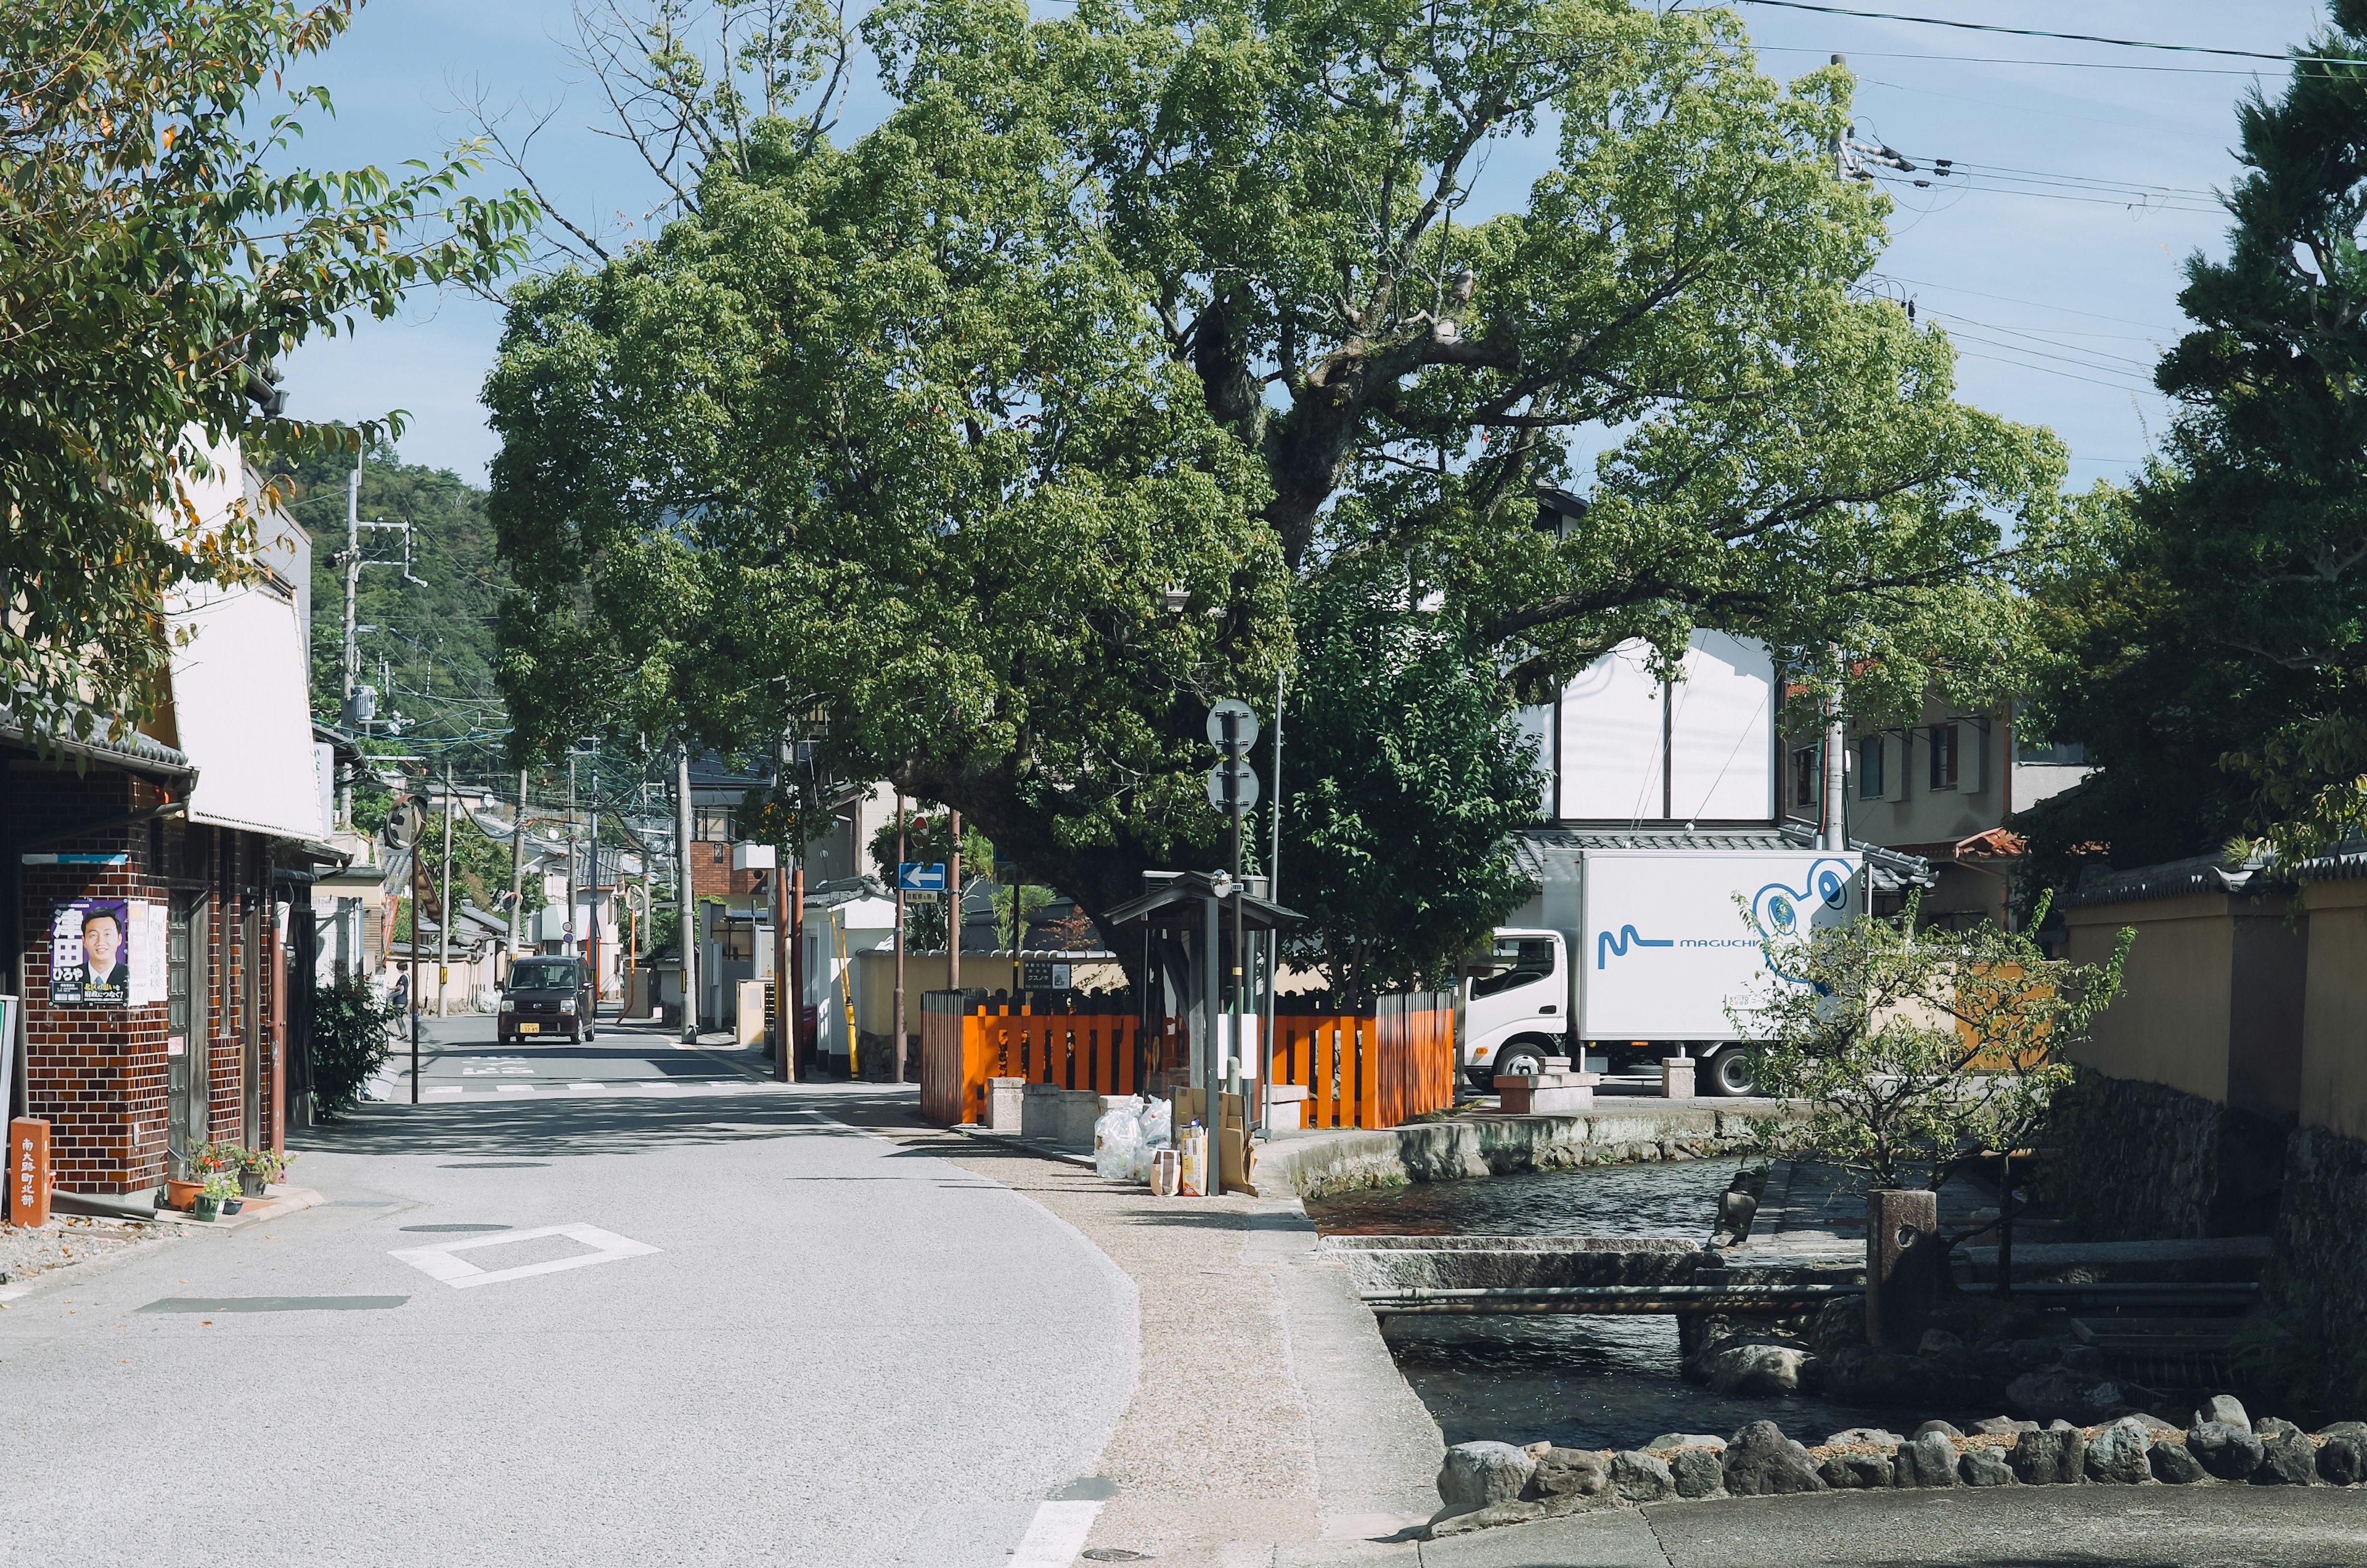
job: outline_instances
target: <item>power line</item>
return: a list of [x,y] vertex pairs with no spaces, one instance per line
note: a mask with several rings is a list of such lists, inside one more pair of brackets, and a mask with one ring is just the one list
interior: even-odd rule
[[2153,323],[2044,302],[1994,294],[1954,285],[1940,285],[1922,280],[1908,279],[1893,274],[1871,273],[1867,276],[1914,288],[1936,288],[1943,291],[1967,294],[1974,297],[2091,319],[2107,321],[2153,329]]
[[1800,0],[1739,0],[1739,3],[1866,19],[1877,19],[1993,34],[2093,43],[2109,46],[2291,62],[2356,65],[2363,62],[2348,57],[2292,54],[2090,35],[1909,15],[1853,9]]
[[[1942,53],[1863,51],[1849,50],[1850,58],[1974,63],[1989,63],[2055,68],[2232,76],[2259,76],[2259,67],[2214,67],[2171,65],[2127,62],[2046,60],[2020,57],[1998,57]],[[1825,48],[1753,44],[1748,46],[1756,53],[1786,52],[1803,54],[1829,54]],[[2340,80],[2352,73],[2336,71],[2298,72],[2294,74],[2320,80]]]

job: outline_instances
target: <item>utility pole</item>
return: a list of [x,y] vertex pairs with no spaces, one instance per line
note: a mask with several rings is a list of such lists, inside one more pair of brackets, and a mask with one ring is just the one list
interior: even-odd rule
[[906,798],[900,788],[895,794],[897,830],[896,853],[894,985],[892,1063],[895,1081],[900,1085],[906,1077],[907,1023],[906,976],[906,899],[902,869],[907,854]]
[[[1823,802],[1821,846],[1826,852],[1846,853],[1849,846],[1845,817],[1846,761],[1846,720],[1838,685],[1829,702],[1826,716],[1823,766]],[[1838,649],[1831,649],[1836,660],[1836,677],[1838,682]]]
[[[356,720],[355,697],[359,668],[357,635],[357,590],[361,563],[359,542],[358,496],[362,459],[357,453],[355,468],[348,479],[347,538],[345,558],[345,600],[341,721],[351,726]],[[340,822],[350,826],[352,784],[348,776],[340,795]]]
[[682,1014],[682,1040],[695,1044],[698,1034],[697,957],[696,933],[697,901],[694,889],[693,859],[693,811],[690,785],[688,745],[685,741],[676,760],[677,891],[678,941],[681,952]]
[[789,910],[789,972],[792,988],[791,1036],[796,1065],[791,1073],[804,1070],[811,1061],[811,1043],[805,1031],[803,998],[805,994],[804,886],[803,845],[799,845],[790,874]]
[[598,915],[603,887],[599,844],[599,810],[595,803],[589,812],[589,870],[590,885],[586,900],[586,954],[592,981],[590,998],[592,1015],[586,1025],[596,1031],[596,1019],[601,989],[601,923]]
[[948,931],[947,937],[948,988],[957,992],[962,989],[960,971],[963,912],[961,845],[962,841],[962,818],[958,810],[949,809],[948,819],[952,847],[950,852],[948,877]]
[[[1261,1032],[1261,1126],[1270,1126],[1273,1047],[1276,1020],[1280,930],[1277,924],[1263,938],[1266,980],[1263,1027]],[[1282,809],[1281,772],[1283,707],[1286,670],[1278,670],[1272,739],[1269,785],[1272,791],[1267,897],[1277,905],[1280,901],[1279,851]]]
[[567,863],[566,881],[567,908],[564,928],[564,938],[567,953],[571,958],[578,957],[576,923],[578,901],[577,857],[578,853],[577,814],[576,751],[572,741],[569,752],[569,778],[566,813],[567,828]]
[[418,1104],[420,1094],[420,984],[418,976],[420,896],[420,854],[415,841],[411,847],[412,919],[408,947],[408,979],[406,1004],[410,1011],[410,1096],[412,1104]]
[[507,966],[515,963],[522,934],[523,880],[525,859],[525,836],[528,809],[527,798],[528,773],[522,767],[518,776],[517,804],[514,818],[511,893],[504,979],[506,979]]
[[441,856],[442,863],[439,911],[438,1018],[448,1016],[447,995],[451,912],[451,873],[455,804],[451,765],[447,758],[444,795],[444,828]]

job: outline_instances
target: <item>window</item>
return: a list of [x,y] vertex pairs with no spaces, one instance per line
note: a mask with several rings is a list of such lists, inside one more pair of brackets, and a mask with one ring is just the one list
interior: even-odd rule
[[578,987],[582,983],[576,963],[571,959],[521,959],[512,965],[508,983],[511,987],[522,989],[569,989]]
[[1859,793],[1862,799],[1881,799],[1885,793],[1885,777],[1884,771],[1886,752],[1884,738],[1878,735],[1863,737],[1859,742],[1858,769]]
[[1472,979],[1469,995],[1474,998],[1489,997],[1546,978],[1553,969],[1553,943],[1550,940],[1507,938],[1495,941],[1491,955],[1494,964],[1499,966],[1494,974]]
[[1818,804],[1819,794],[1819,748],[1812,746],[1796,749],[1792,752],[1793,800],[1796,807],[1812,807]]
[[754,926],[752,920],[725,919],[718,921],[713,929],[718,960],[729,962],[751,962],[755,955]]
[[1959,776],[1959,747],[1960,727],[1954,723],[1932,726],[1931,729],[1930,787],[1933,790],[1952,790],[1957,787]]
[[2044,744],[2020,743],[2017,749],[2019,761],[2029,765],[2085,766],[2085,750],[2083,742],[2067,741]]
[[695,836],[697,840],[729,842],[737,840],[736,821],[736,807],[725,805],[698,805],[694,807]]

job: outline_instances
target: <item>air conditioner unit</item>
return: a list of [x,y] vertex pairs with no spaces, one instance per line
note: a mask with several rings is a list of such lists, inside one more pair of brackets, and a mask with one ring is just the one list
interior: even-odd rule
[[750,842],[736,842],[731,847],[731,866],[734,871],[768,870],[776,868],[776,850],[774,845]]

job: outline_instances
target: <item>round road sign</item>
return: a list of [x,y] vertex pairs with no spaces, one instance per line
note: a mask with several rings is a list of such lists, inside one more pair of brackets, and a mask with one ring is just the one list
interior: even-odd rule
[[1246,702],[1234,698],[1226,698],[1214,705],[1206,720],[1206,734],[1211,744],[1223,748],[1228,745],[1227,720],[1231,719],[1233,728],[1229,741],[1231,745],[1244,750],[1255,741],[1260,730],[1253,712]]

